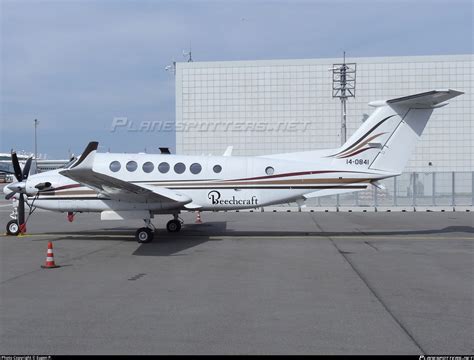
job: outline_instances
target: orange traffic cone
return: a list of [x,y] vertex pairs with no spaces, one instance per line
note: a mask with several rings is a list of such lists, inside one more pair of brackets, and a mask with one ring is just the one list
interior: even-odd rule
[[54,259],[53,249],[53,245],[51,241],[50,242],[49,240],[48,245],[46,260],[45,265],[40,266],[43,268],[56,268],[60,267],[56,265]]
[[202,220],[201,218],[200,211],[195,212],[197,213],[197,214],[195,222],[197,224],[202,224]]

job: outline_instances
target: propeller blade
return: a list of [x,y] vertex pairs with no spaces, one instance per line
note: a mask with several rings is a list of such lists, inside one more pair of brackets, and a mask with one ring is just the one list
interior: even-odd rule
[[23,180],[23,176],[22,172],[18,159],[16,152],[12,152],[11,156],[12,160],[12,164],[14,169],[14,174],[17,180],[21,182]]
[[26,180],[28,177],[30,172],[32,161],[32,157],[29,157],[27,160],[25,165],[23,169],[23,180]]
[[25,217],[25,205],[24,194],[22,193],[20,193],[19,201],[18,206],[17,213],[18,211],[18,224],[20,228],[20,229],[24,229]]

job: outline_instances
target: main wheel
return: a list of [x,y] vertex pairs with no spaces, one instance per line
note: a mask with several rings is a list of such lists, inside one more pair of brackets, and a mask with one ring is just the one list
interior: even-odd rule
[[168,232],[179,232],[181,229],[181,223],[179,220],[175,219],[173,219],[168,222],[166,226]]
[[7,224],[6,228],[7,234],[8,235],[16,236],[19,234],[20,230],[18,225],[17,220],[10,220]]
[[152,241],[153,239],[153,232],[151,229],[144,227],[145,228],[141,228],[136,231],[135,238],[138,243],[147,243]]

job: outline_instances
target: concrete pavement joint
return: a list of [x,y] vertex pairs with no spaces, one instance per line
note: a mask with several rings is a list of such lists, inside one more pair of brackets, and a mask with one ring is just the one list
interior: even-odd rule
[[410,332],[407,328],[395,315],[389,308],[375,290],[369,283],[368,281],[350,260],[346,253],[339,248],[336,243],[332,238],[328,236],[328,238],[333,245],[336,249],[350,266],[357,275],[363,282],[369,290],[386,311],[403,331],[409,338],[420,350],[422,354],[426,354],[426,352],[415,338]]
[[311,214],[311,218],[313,222],[322,234],[323,232],[324,234],[324,231],[317,221],[316,221],[314,213],[312,214],[313,213],[309,213]]
[[367,241],[364,241],[365,244],[374,249],[377,251],[379,251],[379,249],[374,245]]

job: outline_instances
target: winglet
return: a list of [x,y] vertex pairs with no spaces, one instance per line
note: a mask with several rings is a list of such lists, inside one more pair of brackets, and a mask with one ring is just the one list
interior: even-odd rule
[[81,165],[81,167],[92,167],[92,163],[94,159],[96,150],[97,150],[98,146],[98,142],[94,141],[89,143],[82,154],[79,159],[70,169],[75,168]]

